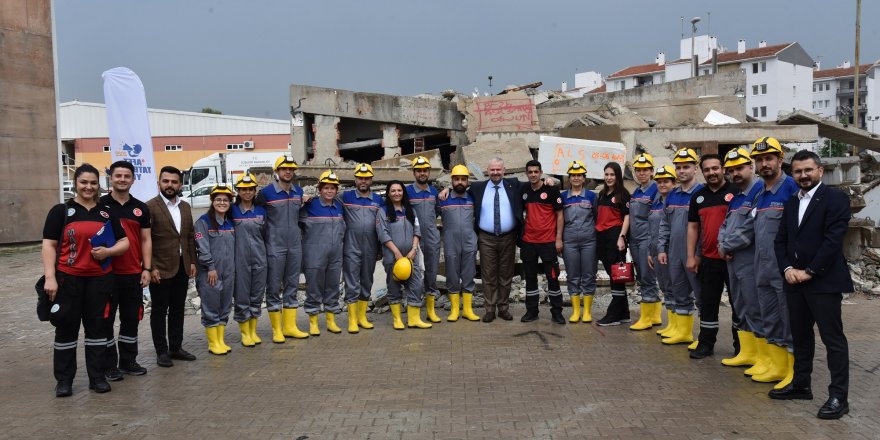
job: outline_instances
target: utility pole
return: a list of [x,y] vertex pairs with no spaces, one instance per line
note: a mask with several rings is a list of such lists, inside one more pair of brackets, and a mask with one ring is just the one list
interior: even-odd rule
[[[860,86],[859,82],[860,61],[859,57],[860,47],[860,22],[861,0],[856,0],[856,6],[855,43],[855,55],[854,78],[854,103],[853,107],[854,123],[857,129],[860,128],[859,119],[859,102]],[[858,147],[853,146],[853,155],[858,157]]]

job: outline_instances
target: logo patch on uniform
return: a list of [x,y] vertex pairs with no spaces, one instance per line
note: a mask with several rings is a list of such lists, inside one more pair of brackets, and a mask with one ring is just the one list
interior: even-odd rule
[[730,202],[734,196],[730,193],[727,193],[724,198],[726,202]]
[[60,306],[59,304],[55,304],[51,307],[50,311],[51,313],[55,313],[59,311],[60,310]]
[[562,204],[562,200],[561,197],[558,197],[556,201],[558,204]]
[[616,197],[612,197],[611,200],[612,203],[616,203]]
[[702,196],[698,196],[696,200],[697,203],[699,204],[703,202],[704,201],[704,197]]
[[542,200],[546,200],[548,196],[547,197],[547,193],[543,193],[543,191],[540,195],[540,199]]
[[74,208],[69,208],[67,211],[67,216],[73,216],[75,213],[76,212]]
[[109,214],[108,213],[104,211],[100,211],[100,215],[105,218],[109,218]]
[[136,217],[140,217],[142,215],[142,211],[138,208],[134,208],[133,213]]
[[199,239],[203,238],[203,234],[199,232],[196,232],[194,236],[195,239]]
[[523,200],[527,200],[528,199],[528,195],[527,194],[523,194],[522,198]]

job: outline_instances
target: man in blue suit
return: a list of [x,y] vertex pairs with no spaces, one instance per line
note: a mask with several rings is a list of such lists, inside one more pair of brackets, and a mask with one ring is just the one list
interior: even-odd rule
[[783,389],[769,391],[770,398],[785,400],[795,399],[812,400],[812,393],[810,387],[812,367],[815,346],[813,325],[817,324],[822,341],[826,347],[828,365],[831,375],[828,399],[816,415],[822,419],[838,419],[849,411],[847,399],[849,371],[848,346],[843,330],[841,315],[842,292],[852,292],[854,288],[847,264],[842,252],[842,244],[851,215],[849,198],[842,192],[821,183],[823,169],[820,158],[813,152],[802,150],[792,158],[792,174],[801,190],[785,203],[783,216],[775,241],[775,251],[779,268],[783,272],[794,350],[794,376],[792,382]]

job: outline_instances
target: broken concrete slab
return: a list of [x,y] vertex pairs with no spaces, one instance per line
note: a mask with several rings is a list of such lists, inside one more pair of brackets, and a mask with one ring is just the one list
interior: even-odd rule
[[508,172],[516,171],[525,169],[525,164],[533,158],[528,146],[525,138],[516,138],[507,140],[494,140],[478,141],[462,148],[462,150],[466,163],[473,163],[485,170],[490,160],[495,157],[499,157],[504,160],[505,166]]
[[538,130],[539,126],[536,108],[532,98],[523,92],[517,91],[498,96],[480,97],[462,100],[459,105],[465,114],[468,138],[474,139],[477,133],[508,132],[529,132]]

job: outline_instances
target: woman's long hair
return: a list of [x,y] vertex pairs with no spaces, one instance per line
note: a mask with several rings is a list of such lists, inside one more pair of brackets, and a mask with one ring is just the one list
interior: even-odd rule
[[[610,193],[618,203],[626,198],[626,191],[623,182],[622,170],[620,166],[617,162],[608,162],[603,169],[604,170],[611,169],[615,176],[615,182],[611,189]],[[607,194],[609,193],[608,188],[603,189],[603,195]]]
[[415,224],[414,214],[409,201],[406,188],[402,182],[398,180],[393,180],[387,184],[385,195],[385,207],[387,220],[392,223],[397,221],[397,217],[395,211],[393,203],[390,198],[390,190],[393,185],[399,185],[402,190],[402,194],[401,205],[403,206],[406,218],[413,224]]

